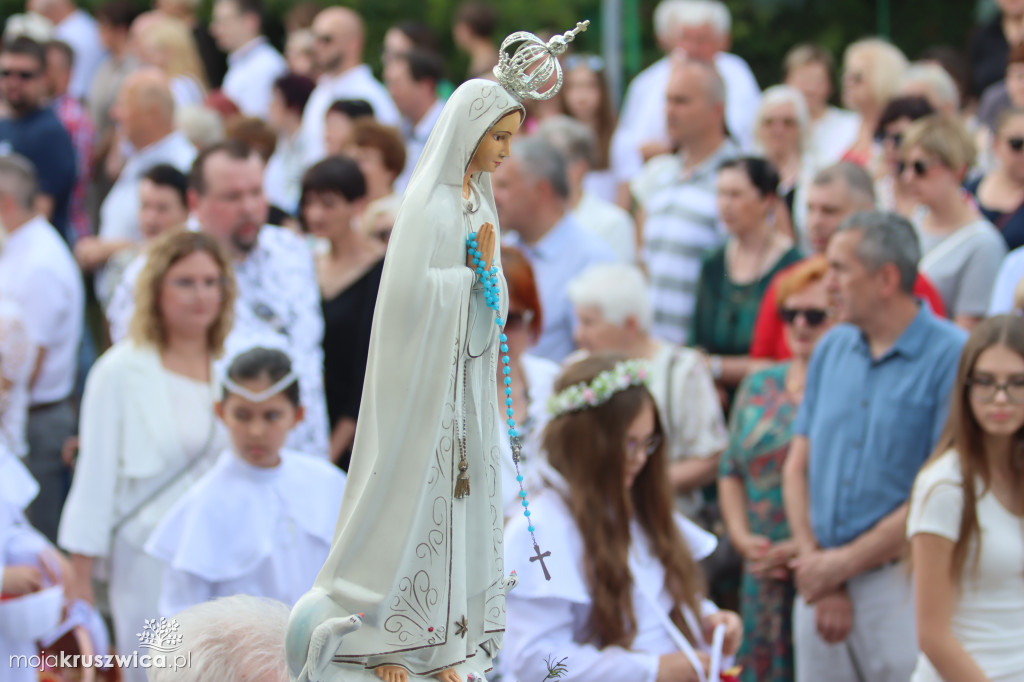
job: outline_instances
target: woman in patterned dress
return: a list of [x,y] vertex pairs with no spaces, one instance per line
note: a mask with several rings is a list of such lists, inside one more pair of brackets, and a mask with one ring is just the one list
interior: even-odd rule
[[730,423],[730,445],[721,458],[718,483],[720,508],[731,540],[745,561],[741,590],[741,611],[746,635],[736,661],[743,667],[741,678],[744,682],[788,682],[794,675],[791,636],[791,614],[795,588],[786,563],[796,554],[783,508],[781,473],[792,435],[792,425],[802,398],[806,368],[815,345],[832,323],[824,280],[828,265],[823,256],[815,256],[793,267],[779,282],[777,296],[793,357],[791,361],[749,375],[741,385]]

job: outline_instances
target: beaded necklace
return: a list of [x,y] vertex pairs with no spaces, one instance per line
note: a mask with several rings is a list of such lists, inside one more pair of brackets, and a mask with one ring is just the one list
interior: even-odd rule
[[[524,478],[520,470],[521,441],[514,416],[511,382],[511,372],[508,342],[507,335],[503,331],[499,335],[506,411],[507,432],[510,442],[523,513],[528,523],[528,528],[536,555],[530,558],[530,562],[539,561],[546,579],[551,580],[550,575],[544,563],[544,559],[549,556],[551,552],[541,552],[534,534],[535,530],[524,484]],[[486,304],[495,314],[495,323],[500,329],[505,325],[500,312],[500,291],[497,277],[499,270],[492,262],[489,269],[484,261],[474,232],[467,237],[467,250],[479,282],[483,284]]]

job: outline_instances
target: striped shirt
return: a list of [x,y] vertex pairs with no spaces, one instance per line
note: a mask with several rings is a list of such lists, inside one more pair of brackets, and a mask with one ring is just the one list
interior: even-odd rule
[[718,220],[716,201],[716,178],[719,165],[738,154],[738,148],[727,139],[708,159],[684,176],[683,156],[675,154],[656,157],[647,163],[642,172],[631,184],[632,193],[645,213],[642,256],[651,280],[650,290],[653,313],[652,335],[656,338],[685,346],[696,301],[696,291],[703,256],[724,243],[726,235]]

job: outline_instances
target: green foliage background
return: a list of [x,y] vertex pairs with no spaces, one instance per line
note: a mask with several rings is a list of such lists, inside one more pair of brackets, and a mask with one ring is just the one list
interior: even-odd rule
[[[969,0],[726,0],[733,14],[733,51],[747,58],[763,88],[779,80],[781,58],[790,47],[802,41],[816,41],[833,50],[838,58],[846,45],[856,39],[891,28],[891,39],[913,59],[927,46],[947,45],[965,50],[978,13],[976,3]],[[344,3],[364,15],[368,32],[367,62],[379,68],[379,46],[386,28],[400,20],[420,20],[438,30],[454,81],[465,73],[466,61],[451,45],[450,20],[461,0],[355,0]],[[600,0],[505,0],[495,3],[501,15],[500,36],[516,30],[568,30],[581,18],[592,19],[591,30],[579,38],[579,50],[600,52]],[[631,25],[638,27],[641,68],[660,56],[653,38],[651,17],[657,0],[622,0],[626,10],[632,9],[633,21],[623,21],[627,31]],[[280,43],[282,16],[297,0],[267,0],[266,31],[274,41]],[[24,0],[0,0],[0,13],[4,16],[24,10]],[[210,0],[204,0],[203,14],[208,16]],[[87,8],[103,0],[83,0]]]

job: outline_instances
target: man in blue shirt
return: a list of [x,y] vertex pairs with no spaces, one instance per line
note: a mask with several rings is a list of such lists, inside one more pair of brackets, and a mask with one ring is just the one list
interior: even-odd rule
[[70,136],[55,114],[46,104],[46,52],[44,47],[27,37],[20,37],[4,44],[0,52],[0,92],[11,113],[11,117],[0,121],[0,155],[8,155],[14,152],[26,157],[35,167],[39,185],[38,208],[65,239],[69,241],[69,200],[77,177],[76,157]]
[[825,680],[832,682],[906,682],[914,668],[917,653],[913,601],[906,570],[895,564],[904,552],[907,503],[916,473],[935,447],[946,420],[950,392],[966,334],[946,320],[936,317],[912,295],[921,250],[911,223],[892,213],[862,212],[848,218],[828,244],[829,275],[826,282],[842,322],[822,339],[811,358],[802,404],[794,426],[794,437],[784,469],[783,484],[786,511],[798,554],[791,564],[798,593],[794,609],[793,633],[797,682]]

